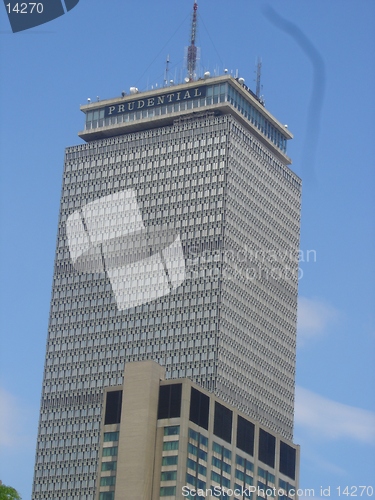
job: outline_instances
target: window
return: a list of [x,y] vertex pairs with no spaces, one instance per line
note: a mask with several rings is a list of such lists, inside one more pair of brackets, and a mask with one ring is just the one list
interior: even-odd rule
[[193,454],[191,455],[197,456],[198,450],[198,448],[190,443],[188,443],[188,453]]
[[232,416],[233,414],[231,410],[217,402],[215,402],[214,428],[214,434],[221,438],[231,444],[232,426]]
[[107,392],[106,402],[105,421],[105,425],[120,423],[121,417],[122,394],[122,390],[117,391],[113,391]]
[[221,478],[220,474],[217,473],[213,471],[211,473],[211,479],[220,484],[221,480]]
[[188,473],[186,475],[186,482],[189,484],[195,485],[196,483],[196,477],[195,477],[192,475]]
[[176,486],[167,486],[165,487],[161,487],[160,490],[160,496],[175,496],[176,492]]
[[198,441],[199,437],[199,433],[189,428],[189,436],[192,440],[197,441]]
[[116,481],[116,476],[108,476],[106,477],[102,477],[100,480],[100,486],[114,486]]
[[220,469],[221,469],[221,467],[222,461],[219,459],[213,456],[212,459],[212,465]]
[[164,436],[177,435],[179,435],[180,430],[180,426],[169,426],[164,428]]
[[213,471],[211,473],[211,479],[216,482],[225,487],[226,488],[230,488],[230,480],[225,477],[220,475]]
[[99,494],[99,500],[114,500],[114,492],[103,492]]
[[236,455],[236,464],[243,467],[245,471],[253,471],[254,467],[252,462],[238,455]]
[[227,472],[225,473],[231,474],[231,466],[225,462],[213,456],[212,459],[212,465],[216,467],[222,471]]
[[161,472],[161,481],[171,481],[176,480],[177,476],[177,471],[167,471],[165,472]]
[[201,434],[200,435],[200,444],[203,446],[208,447],[208,438],[206,437]]
[[188,443],[188,453],[192,454],[192,455],[200,457],[198,458],[202,460],[203,460],[207,462],[207,454],[206,452],[202,450],[197,448],[197,447],[190,443]]
[[204,475],[202,476],[206,476],[207,474],[207,468],[204,466],[200,464],[198,464],[198,470],[199,474]]
[[180,417],[181,400],[182,384],[171,384],[167,385],[160,386],[159,392],[158,413],[158,419],[171,418]]
[[252,456],[254,452],[254,433],[255,425],[240,416],[238,416],[237,425],[237,447]]
[[280,464],[279,468],[280,472],[284,474],[294,480],[295,478],[296,453],[296,450],[287,444],[280,440]]
[[179,446],[179,441],[168,441],[163,443],[163,450],[165,451],[174,450],[178,450]]
[[101,469],[101,471],[115,471],[117,467],[117,463],[116,461],[113,461],[109,462],[102,462]]
[[189,457],[187,460],[187,467],[194,471],[196,471],[197,467],[197,463],[191,459]]
[[178,456],[176,455],[174,455],[172,456],[163,457],[162,460],[162,465],[164,466],[177,465],[178,461]]
[[103,448],[103,451],[102,456],[104,457],[113,456],[117,456],[118,451],[118,447],[117,446],[115,447],[111,447]]
[[119,433],[120,432],[105,432],[104,435],[104,442],[118,441]]
[[235,472],[235,477],[241,481],[243,481],[244,483],[245,478],[245,474],[242,472],[236,469]]
[[207,430],[208,430],[209,412],[209,397],[197,390],[192,387],[191,390],[190,408],[190,412],[189,419],[193,422]]
[[275,448],[276,440],[274,436],[260,428],[259,435],[259,451],[258,458],[263,462],[273,468],[275,463]]

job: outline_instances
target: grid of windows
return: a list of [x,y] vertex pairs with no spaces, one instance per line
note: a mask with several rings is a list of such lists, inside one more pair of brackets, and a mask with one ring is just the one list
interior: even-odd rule
[[206,488],[207,481],[208,439],[206,436],[190,428],[188,429],[188,451],[187,466],[186,481],[187,485],[191,486],[193,490],[204,489]]
[[211,470],[211,480],[222,488],[230,488],[231,482],[231,460],[232,454],[230,450],[223,446],[222,446],[215,442],[212,442],[212,449],[213,453],[211,461],[212,465]]
[[[179,441],[180,425],[175,425],[173,426],[165,426],[163,430],[163,446],[162,467],[160,475],[160,497],[175,495],[176,489],[178,459]],[[169,388],[171,386],[163,386]]]
[[[236,499],[254,499],[258,497],[250,488],[255,486],[264,491],[269,490],[270,498],[274,497],[273,490],[277,488],[277,483],[286,493],[282,500],[288,500],[288,491],[297,487],[279,479],[279,472],[275,468],[274,451],[280,448],[282,443],[290,448],[296,455],[296,449],[262,428],[255,430],[256,424],[234,412],[233,420],[230,424],[230,428],[237,421],[237,439],[233,443],[223,444],[218,441],[214,434],[209,435],[203,426],[198,429],[189,426],[187,433],[187,443],[185,441],[186,436],[181,436],[182,441],[180,449],[183,454],[187,444],[186,469],[182,470],[185,480],[183,484],[190,488],[190,494],[185,497],[191,500],[199,497],[198,490],[215,489],[217,498],[225,498],[225,489],[232,489],[236,491],[232,497]],[[176,456],[162,458],[162,481],[174,481],[178,476],[177,467],[178,461]],[[179,435],[180,427],[176,425],[163,427],[164,440],[173,440],[175,435]],[[240,438],[246,439],[250,438],[252,443],[251,454],[246,452]],[[268,466],[258,465],[258,459],[269,462]],[[213,401],[208,404],[217,404],[216,399],[209,397]],[[191,405],[193,391],[190,391],[190,403]],[[190,405],[188,411],[186,405],[184,410],[190,412]],[[181,416],[182,419],[186,418],[186,414]],[[253,441],[256,434],[257,440]],[[191,425],[191,421],[189,417],[189,425]],[[218,494],[220,488],[222,494]],[[183,467],[182,462],[179,467]]]
[[281,479],[279,479],[279,488],[285,492],[285,495],[281,496],[279,500],[291,500],[289,499],[295,497],[295,485],[291,484],[288,482]]

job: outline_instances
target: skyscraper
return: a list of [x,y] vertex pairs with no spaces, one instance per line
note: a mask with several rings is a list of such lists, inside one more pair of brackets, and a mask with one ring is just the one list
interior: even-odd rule
[[205,78],[141,93],[133,87],[129,95],[81,106],[86,118],[84,130],[78,134],[86,143],[66,149],[65,160],[36,461],[33,499],[94,499],[95,494],[105,390],[123,385],[125,363],[152,359],[164,367],[167,379],[187,378],[286,440],[292,440],[294,403],[299,226],[301,181],[290,169],[285,144],[293,135],[267,111],[262,103],[241,80],[228,75],[213,77],[206,73]]

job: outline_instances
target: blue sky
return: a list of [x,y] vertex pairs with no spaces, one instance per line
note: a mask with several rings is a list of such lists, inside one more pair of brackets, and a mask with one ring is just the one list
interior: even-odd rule
[[[200,0],[198,42],[201,49],[200,69],[222,74],[224,68],[237,71],[253,90],[256,57],[261,56],[263,92],[267,109],[295,134],[288,147],[293,169],[303,180],[301,247],[302,253],[299,310],[295,442],[301,444],[301,488],[314,488],[316,497],[320,497],[320,487],[331,487],[330,498],[339,498],[337,487],[375,485],[375,390],[374,251],[375,125],[375,3],[371,0],[232,0]],[[112,98],[134,85],[143,90],[163,81],[166,55],[170,54],[170,77],[179,79],[184,65],[184,47],[188,45],[192,0],[171,1],[83,0],[67,14],[43,26],[13,35],[4,9],[0,9],[0,47],[1,245],[0,448],[0,480],[17,488],[25,499],[30,498],[50,298],[64,152],[64,148],[81,142],[76,133],[83,128],[83,117],[78,107],[90,98]]]

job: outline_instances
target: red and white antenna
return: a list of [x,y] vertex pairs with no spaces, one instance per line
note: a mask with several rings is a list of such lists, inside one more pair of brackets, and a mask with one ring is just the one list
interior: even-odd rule
[[187,65],[188,77],[189,81],[193,81],[195,76],[197,59],[197,54],[198,50],[195,44],[196,39],[197,25],[197,13],[198,5],[196,1],[194,2],[193,11],[191,31],[190,44],[187,50]]

